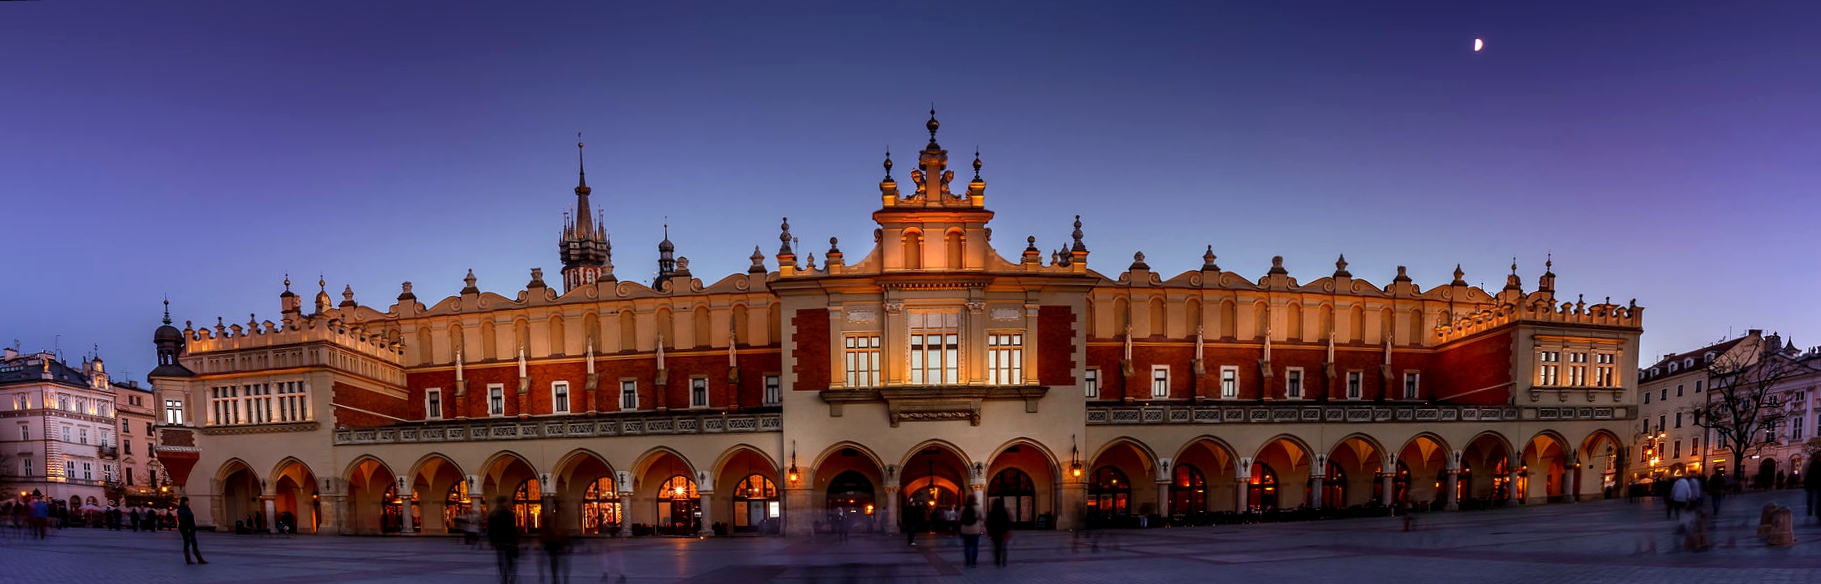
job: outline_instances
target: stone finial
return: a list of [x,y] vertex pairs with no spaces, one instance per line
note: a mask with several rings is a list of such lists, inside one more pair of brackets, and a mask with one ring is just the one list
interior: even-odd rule
[[1087,250],[1083,240],[1084,234],[1082,230],[1082,223],[1080,219],[1080,215],[1075,215],[1071,237],[1073,241],[1070,251],[1075,252],[1086,252]]
[[749,258],[752,263],[747,272],[762,274],[767,272],[764,262],[764,257],[759,246],[755,245],[754,252]]
[[1214,263],[1218,256],[1212,251],[1212,247],[1210,243],[1207,247],[1202,257],[1204,263],[1202,267],[1202,271],[1219,271],[1219,267]]
[[534,267],[530,269],[531,279],[527,285],[527,289],[548,287],[547,286],[542,277],[543,273],[541,268]]
[[828,251],[825,255],[837,254],[841,253],[838,247],[838,237],[830,237],[829,241],[830,247]]
[[1457,266],[1453,274],[1455,279],[1451,283],[1452,286],[1467,286],[1463,278],[1465,274],[1459,263]]
[[781,231],[779,238],[781,242],[780,255],[788,255],[793,253],[791,245],[792,237],[790,231],[790,226],[788,222],[788,218],[784,217],[780,226]]
[[1133,259],[1133,263],[1129,266],[1129,270],[1148,270],[1151,268],[1145,262],[1145,254],[1141,251],[1134,253]]
[[463,279],[465,286],[461,292],[463,294],[478,294],[479,292],[476,286],[477,279],[470,268]]
[[1336,261],[1336,269],[1334,273],[1335,278],[1351,277],[1350,273],[1347,269],[1348,263],[1342,253]]
[[1406,266],[1401,265],[1396,267],[1396,275],[1393,281],[1396,282],[1404,282],[1406,283],[1411,282],[1411,278],[1407,274]]
[[1267,273],[1271,275],[1288,274],[1287,269],[1283,268],[1283,256],[1274,256],[1272,259],[1272,267]]
[[1035,245],[1035,236],[1027,236],[1027,245],[1026,252],[1034,252],[1038,251]]
[[400,301],[415,300],[415,296],[412,291],[413,287],[412,282],[406,281],[401,284],[401,292],[397,299]]

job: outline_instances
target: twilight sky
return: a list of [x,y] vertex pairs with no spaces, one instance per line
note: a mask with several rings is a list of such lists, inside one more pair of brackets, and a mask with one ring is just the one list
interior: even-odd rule
[[1812,239],[1821,174],[1821,44],[1813,39],[1821,4],[1673,2],[1598,7],[1583,3],[1381,2],[989,3],[682,3],[204,2],[109,4],[61,1],[0,4],[0,246],[0,343],[34,350],[59,344],[72,360],[98,343],[112,370],[141,380],[155,361],[150,338],[166,293],[178,325],[275,319],[286,272],[307,298],[321,272],[337,302],[346,283],[364,305],[389,306],[407,279],[426,303],[457,292],[469,267],[483,289],[513,296],[537,266],[555,283],[557,231],[575,183],[575,132],[585,132],[594,205],[605,210],[620,279],[650,280],[665,217],[678,250],[706,282],[744,269],[755,244],[774,254],[780,215],[819,257],[833,235],[852,258],[869,249],[882,153],[890,145],[906,182],[932,100],[957,167],[980,147],[999,251],[1014,256],[1030,234],[1046,252],[1062,243],[1074,214],[1082,214],[1094,269],[1117,274],[1138,250],[1166,277],[1197,267],[1208,243],[1226,270],[1262,277],[1276,254],[1302,282],[1328,275],[1341,252],[1355,275],[1384,285],[1402,264],[1423,288],[1446,284],[1458,262],[1471,282],[1499,288],[1515,255],[1528,290],[1553,252],[1560,296],[1646,305],[1642,362],[1760,327],[1816,344]]

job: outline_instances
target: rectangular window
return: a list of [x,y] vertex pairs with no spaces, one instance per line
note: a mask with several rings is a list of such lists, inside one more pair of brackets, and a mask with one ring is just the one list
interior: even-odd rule
[[1170,397],[1169,374],[1169,366],[1157,365],[1152,367],[1151,378],[1151,396],[1155,399],[1166,399]]
[[114,479],[114,466],[110,463],[103,463],[102,472],[103,480],[111,483]]
[[129,440],[122,440],[121,444],[122,450],[124,455],[131,456],[132,452],[131,446],[132,442]]
[[1220,379],[1221,397],[1225,399],[1233,399],[1238,397],[1238,383],[1237,379],[1238,369],[1236,366],[1222,366],[1220,370]]
[[127,486],[131,486],[135,485],[133,472],[131,467],[124,467],[124,475],[125,483]]
[[638,397],[636,380],[622,380],[621,386],[620,408],[627,411],[638,410]]
[[1659,432],[1667,427],[1667,414],[1659,414]]
[[[145,422],[145,432],[147,436],[153,436],[154,426],[153,422]],[[181,424],[181,414],[179,413],[177,417],[178,421],[172,423]]]
[[709,404],[708,380],[705,378],[698,377],[691,379],[690,394],[690,407],[695,408],[706,408]]
[[1349,371],[1347,374],[1346,388],[1347,394],[1347,399],[1354,400],[1361,399],[1363,395],[1363,374],[1358,371]]
[[1288,399],[1303,399],[1303,369],[1296,367],[1286,368],[1285,383],[1286,392],[1285,394]]
[[66,425],[60,428],[61,432],[61,440],[65,442],[71,442],[71,427]]
[[1098,399],[1100,390],[1099,371],[1097,368],[1089,368],[1084,371],[1084,393],[1086,398],[1091,399]]
[[551,388],[553,413],[563,414],[570,413],[571,409],[570,402],[569,384],[565,381],[552,382]]
[[30,441],[29,426],[27,423],[20,423],[18,427],[20,431],[20,441]]
[[81,463],[82,471],[82,480],[92,480],[92,463],[86,461]]
[[910,385],[951,385],[959,383],[959,312],[917,312],[909,315]]
[[764,394],[763,399],[765,405],[777,405],[781,403],[781,376],[773,375],[764,376]]
[[1667,387],[1663,387],[1660,391],[1658,398],[1661,402],[1662,401],[1667,399]]
[[33,459],[29,458],[22,458],[23,466],[22,464],[23,472],[23,476],[33,476],[34,471],[33,466]]
[[1682,419],[1683,417],[1682,412],[1675,412],[1675,428],[1682,428]]
[[1677,391],[1677,397],[1684,397],[1684,384],[1678,384]]
[[1679,458],[1683,455],[1681,454],[1682,446],[1682,441],[1678,439],[1673,442],[1673,453],[1672,458]]
[[1539,353],[1538,373],[1537,382],[1538,386],[1556,386],[1558,382],[1558,376],[1560,353],[1555,351],[1545,351]]
[[1404,399],[1411,400],[1419,399],[1420,383],[1420,372],[1406,372],[1404,378]]
[[488,384],[488,410],[490,416],[503,416],[505,413],[505,407],[503,384]]
[[880,383],[880,337],[876,335],[847,336],[844,342],[845,386],[852,388],[864,388],[877,387]]
[[85,445],[89,443],[89,430],[86,428],[79,428],[79,443]]
[[443,419],[442,403],[442,396],[440,388],[431,388],[426,390],[425,399],[425,403],[426,419],[435,420]]
[[1652,392],[1644,392],[1643,398],[1643,404],[1647,404],[1651,403],[1652,396]]
[[1691,450],[1691,454],[1698,456],[1702,455],[1701,446],[1701,438],[1697,437],[1692,439]]
[[1022,355],[1023,335],[1018,333],[988,334],[988,363],[989,383],[995,385],[1019,385],[1023,382]]
[[130,435],[131,421],[129,420],[123,420],[121,423],[121,430],[122,436]]
[[1704,384],[1704,380],[1696,380],[1695,385],[1694,392],[1699,393],[1703,392]]
[[1805,416],[1797,416],[1792,418],[1791,427],[1790,431],[1792,440],[1800,440],[1804,439],[1804,420]]

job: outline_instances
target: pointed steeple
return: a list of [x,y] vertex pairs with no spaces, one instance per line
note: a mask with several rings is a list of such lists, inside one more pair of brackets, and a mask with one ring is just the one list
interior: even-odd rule
[[565,293],[572,289],[602,281],[613,281],[611,262],[611,247],[604,229],[603,214],[591,207],[589,196],[592,190],[586,185],[585,174],[584,143],[578,140],[578,184],[574,190],[576,201],[573,214],[565,214],[561,238],[559,242],[559,253],[563,266],[562,273]]
[[654,287],[669,279],[676,271],[676,261],[673,257],[675,246],[668,238],[668,224],[664,223],[664,238],[658,245],[659,254],[657,279],[654,283]]

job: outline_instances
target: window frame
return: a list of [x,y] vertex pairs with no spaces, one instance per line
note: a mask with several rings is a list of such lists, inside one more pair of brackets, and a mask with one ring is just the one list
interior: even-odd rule
[[1099,399],[1100,387],[1100,369],[1097,367],[1086,367],[1084,371],[1083,383],[1084,397],[1088,399]]
[[764,375],[762,381],[762,403],[767,406],[773,406],[780,405],[782,396],[781,380],[781,376],[775,373]]
[[1150,369],[1150,399],[1170,399],[1170,378],[1171,374],[1169,365],[1152,365]]
[[550,381],[550,390],[552,410],[552,414],[568,414],[573,413],[572,393],[568,381],[564,380]]
[[1241,383],[1239,377],[1239,367],[1232,365],[1222,365],[1219,369],[1220,399],[1238,399],[1241,391]]
[[1295,400],[1306,399],[1306,394],[1304,368],[1300,367],[1287,367],[1285,370],[1285,393],[1286,399]]
[[[620,378],[619,405],[620,411],[638,411],[640,407],[640,398],[638,394],[638,382],[636,378]],[[630,400],[630,406],[627,404],[629,398]]]
[[710,390],[707,376],[692,376],[689,380],[689,409],[704,409],[709,408]]
[[486,386],[487,395],[488,413],[489,417],[505,417],[505,400],[504,385],[500,383],[493,383]]
[[987,384],[998,386],[1018,386],[1024,384],[1026,360],[1024,354],[1026,345],[1025,332],[1021,329],[1013,330],[987,331]]
[[878,331],[872,331],[843,335],[842,345],[843,385],[849,388],[875,388],[883,385],[881,362],[883,358],[882,338]]
[[1359,370],[1350,370],[1346,372],[1345,384],[1346,400],[1355,401],[1363,399],[1363,372]]
[[1421,400],[1420,370],[1406,370],[1404,373],[1404,399],[1409,400]]
[[425,417],[428,420],[439,420],[443,419],[442,405],[442,392],[441,388],[426,388],[424,397]]

